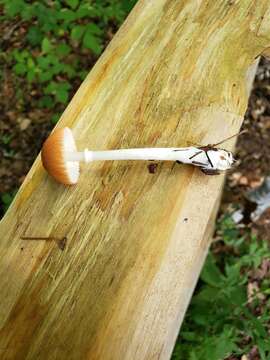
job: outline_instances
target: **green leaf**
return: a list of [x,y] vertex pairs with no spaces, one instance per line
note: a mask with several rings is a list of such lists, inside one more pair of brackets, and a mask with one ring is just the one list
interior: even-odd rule
[[68,45],[64,43],[62,43],[58,45],[55,50],[56,52],[56,56],[57,54],[59,58],[61,58],[67,56],[71,51],[71,47]]
[[60,116],[60,113],[57,113],[53,115],[51,119],[51,122],[54,124],[56,124],[60,118],[61,114]]
[[19,75],[24,75],[27,71],[27,66],[23,63],[17,63],[13,68],[16,74]]
[[54,101],[52,97],[48,95],[43,96],[41,99],[40,98],[38,105],[40,106],[38,107],[45,108],[52,108],[54,105]]
[[12,18],[13,17],[20,13],[24,8],[25,5],[23,0],[8,0],[10,1],[6,1],[5,6],[5,11],[6,15]]
[[27,77],[26,77],[28,82],[30,82],[30,83],[34,81],[36,75],[35,73],[35,69],[29,69],[27,73]]
[[216,265],[213,256],[209,254],[201,274],[201,279],[206,283],[213,286],[218,287],[222,287],[224,277]]
[[195,300],[196,298],[196,302],[200,302],[202,301],[211,303],[217,296],[219,291],[220,291],[218,288],[206,285],[202,287],[202,288],[194,297]]
[[74,65],[74,67],[70,65],[66,64],[64,64],[63,67],[62,71],[64,74],[68,74],[66,75],[71,79],[76,76],[78,75],[77,69],[76,69]]
[[28,21],[32,19],[35,15],[35,10],[34,6],[30,4],[26,4],[26,2],[25,1],[24,6],[21,12],[20,13],[21,18],[24,20]]
[[66,2],[68,6],[69,6],[73,9],[75,9],[78,5],[79,4],[79,0],[67,0],[64,2]]
[[257,340],[258,348],[260,355],[262,360],[266,360],[269,359],[270,353],[270,343],[268,340],[267,342],[265,338],[261,339],[263,338]]
[[3,193],[5,194],[1,195],[1,199],[4,204],[10,204],[12,200],[12,196],[8,193]]
[[5,134],[1,136],[1,141],[4,145],[8,145],[10,142],[12,138],[12,136],[10,135],[5,135]]
[[43,83],[48,81],[52,79],[53,78],[53,74],[51,72],[47,71],[42,71],[38,73],[38,77],[40,81],[41,82]]
[[73,27],[71,33],[71,39],[77,41],[79,41],[82,37],[86,29],[85,26],[80,25],[76,25],[78,26]]
[[232,331],[226,331],[226,330],[218,336],[209,337],[207,344],[208,345],[205,349],[205,355],[204,359],[219,360],[223,359],[232,354],[237,348],[237,347],[235,343],[236,339],[234,337],[232,333]]
[[45,37],[42,41],[42,51],[43,53],[47,53],[51,51],[53,47],[49,39]]
[[31,69],[35,68],[35,63],[32,57],[29,57],[27,60],[27,66],[30,70]]
[[55,96],[57,101],[59,101],[61,103],[67,103],[69,95],[69,90],[71,86],[67,83],[61,83],[57,88]]
[[57,17],[59,20],[63,20],[68,22],[72,22],[72,21],[76,20],[76,13],[74,11],[67,9],[64,8],[58,13]]
[[88,32],[92,33],[94,35],[102,35],[103,33],[103,32],[95,23],[91,23],[86,26]]
[[12,191],[7,193],[3,193],[0,197],[1,201],[3,205],[4,212],[6,212],[8,208],[12,202],[18,190],[16,189]]
[[94,54],[98,55],[101,53],[102,49],[100,42],[100,39],[93,35],[91,31],[88,29],[85,33],[83,39],[83,46],[93,51]]
[[76,18],[78,19],[86,17],[95,17],[96,15],[95,7],[88,3],[81,3],[79,6],[79,7],[76,12]]
[[55,94],[57,86],[57,83],[55,81],[51,81],[44,90],[45,94]]
[[122,3],[122,7],[125,13],[129,13],[132,9],[136,3],[138,1],[136,0],[122,0],[121,3]]
[[78,73],[78,74],[81,80],[84,80],[86,77],[88,73],[86,70],[83,70]]
[[[35,6],[35,14],[37,18],[38,22],[38,25],[43,33],[47,33],[55,31],[58,25],[57,26],[58,18],[58,14],[60,13],[59,9],[58,11],[53,7],[49,6],[45,6],[45,1],[38,1],[34,2],[33,6]],[[58,2],[53,2],[56,3]]]
[[233,284],[238,282],[241,276],[240,277],[240,272],[241,268],[240,268],[239,264],[235,264],[231,265],[227,264],[225,266],[225,272],[229,282]]
[[43,37],[42,33],[39,28],[40,27],[35,26],[31,26],[29,29],[26,37],[30,44],[34,46],[39,45],[41,42]]
[[65,82],[61,82],[57,83],[58,82],[51,81],[47,87],[45,89],[45,93],[54,95],[56,100],[57,101],[61,103],[66,103],[68,99],[69,95],[69,90],[71,86],[69,83]]
[[56,93],[55,96],[56,100],[61,103],[67,103],[69,95],[69,93],[66,89],[60,88],[59,88]]
[[250,320],[250,325],[252,326],[253,334],[260,337],[265,338],[267,337],[267,332],[262,322],[258,319],[250,312],[248,308],[244,308],[243,306],[243,312],[247,318],[248,319]]
[[[245,287],[240,285],[239,286],[235,285],[233,286],[228,286],[224,288],[224,292],[227,296],[227,297],[231,302],[231,303],[240,307],[245,304],[247,300],[246,291]],[[239,282],[241,278],[239,276]]]
[[200,360],[200,357],[196,355],[197,354],[193,351],[191,351],[189,355],[189,360]]
[[21,62],[24,63],[26,58],[31,57],[30,53],[27,50],[19,51],[17,49],[12,52],[12,55],[17,62]]
[[196,341],[198,338],[198,334],[197,336],[196,332],[188,331],[182,331],[181,334],[181,339],[183,339],[189,341]]

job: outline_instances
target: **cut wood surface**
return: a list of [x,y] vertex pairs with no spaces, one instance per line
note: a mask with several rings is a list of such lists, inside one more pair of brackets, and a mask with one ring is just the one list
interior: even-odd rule
[[[79,184],[73,187],[63,187],[46,174],[38,157],[0,226],[0,359],[120,359],[169,359],[182,320],[206,254],[224,176],[207,176],[191,166],[181,166],[166,162],[159,163],[155,174],[150,174],[146,162],[103,162],[83,165]],[[217,142],[239,130],[247,105],[247,70],[258,55],[266,52],[270,45],[270,0],[180,0],[141,0],[138,4],[82,85],[64,113],[58,125],[71,127],[79,147],[96,150],[133,147],[147,147],[186,146],[192,143],[206,144]],[[55,241],[21,240],[22,236],[67,238],[66,248],[62,251]],[[223,146],[229,149],[234,145],[232,140]]]

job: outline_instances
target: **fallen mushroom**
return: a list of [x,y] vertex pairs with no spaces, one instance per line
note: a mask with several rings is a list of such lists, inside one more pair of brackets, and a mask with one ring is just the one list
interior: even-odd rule
[[223,171],[230,169],[234,161],[232,153],[226,150],[217,148],[213,145],[198,147],[193,146],[184,148],[142,148],[96,151],[90,151],[87,149],[78,152],[72,130],[66,127],[65,128],[57,129],[50,135],[43,145],[41,153],[42,160],[44,167],[51,176],[59,182],[68,185],[77,184],[80,172],[79,162],[86,162],[112,160],[152,160],[175,161],[179,163],[190,164],[199,167],[205,174],[212,175],[216,175]]

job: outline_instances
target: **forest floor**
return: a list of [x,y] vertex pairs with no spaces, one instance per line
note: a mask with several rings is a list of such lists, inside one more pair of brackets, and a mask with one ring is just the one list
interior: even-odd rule
[[270,211],[265,211],[260,218],[255,221],[251,221],[250,215],[254,210],[254,205],[247,198],[249,192],[259,187],[263,182],[266,177],[270,176],[270,61],[265,59],[261,59],[250,97],[248,107],[242,127],[246,132],[239,136],[237,143],[236,150],[237,166],[234,167],[232,171],[228,173],[221,207],[221,211],[233,204],[237,203],[240,207],[244,216],[243,220],[244,224],[253,228],[262,238],[270,240]]

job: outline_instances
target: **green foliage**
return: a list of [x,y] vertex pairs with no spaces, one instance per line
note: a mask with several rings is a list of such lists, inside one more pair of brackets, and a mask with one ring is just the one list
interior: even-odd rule
[[[7,30],[13,29],[8,37],[6,44],[0,51],[0,62],[8,68],[12,68],[14,84],[16,84],[16,99],[21,111],[29,108],[29,101],[30,106],[53,109],[51,120],[53,124],[57,122],[65,106],[74,92],[85,77],[103,50],[105,45],[111,38],[111,34],[117,30],[137,0],[54,0],[50,1],[44,0],[37,1],[23,0],[0,0],[1,13],[0,20],[7,22]],[[10,135],[2,134],[0,138],[0,143],[5,157],[14,157],[14,151],[9,145],[12,139]],[[0,209],[6,211],[16,192],[0,194]],[[18,33],[15,37],[15,41],[11,38],[18,29]],[[3,80],[3,74],[0,69],[0,80]],[[16,27],[17,22],[21,25]],[[1,44],[5,43],[5,39]]]
[[8,134],[3,134],[1,135],[0,136],[0,145],[2,149],[3,155],[7,158],[12,158],[14,155],[15,154],[13,149],[9,147],[12,140],[12,135]]
[[[267,340],[269,336],[267,330],[270,319],[270,313],[269,309],[270,301],[269,295],[270,281],[269,277],[265,279],[260,286],[260,296],[264,297],[263,303],[259,301],[259,294],[255,295],[248,303],[247,288],[250,273],[259,267],[264,259],[270,259],[270,249],[266,243],[261,243],[249,233],[240,234],[230,217],[226,216],[218,223],[218,231],[222,237],[224,245],[231,251],[214,255],[210,253],[204,266],[196,292],[192,300],[176,345],[174,351],[172,359],[179,360],[222,360],[232,354],[239,355],[247,353],[253,345],[257,345],[262,359],[270,359],[270,344]],[[261,315],[256,316],[256,310],[260,303]]]
[[55,0],[50,2],[43,0],[30,2],[26,0],[0,0],[4,10],[4,14],[0,19],[21,21],[26,31],[25,41],[23,46],[8,51],[8,59],[17,77],[26,79],[29,89],[39,87],[42,94],[38,102],[39,107],[52,108],[57,104],[67,104],[73,84],[77,79],[77,85],[83,80],[91,66],[103,50],[105,42],[107,42],[107,32],[109,27],[115,28],[121,24],[128,13],[134,5],[137,0],[99,0],[95,1],[81,0]]
[[11,192],[4,193],[1,195],[0,196],[0,204],[4,212],[6,212],[8,208],[13,200],[16,194],[17,190],[15,190]]
[[0,141],[3,145],[7,145],[11,142],[12,138],[12,135],[8,134],[7,136],[7,134],[3,134],[2,136],[1,134]]

